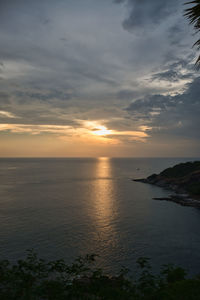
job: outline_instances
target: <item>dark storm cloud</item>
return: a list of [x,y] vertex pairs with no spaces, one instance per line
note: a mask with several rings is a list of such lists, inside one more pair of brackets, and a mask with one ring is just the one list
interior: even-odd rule
[[171,81],[175,82],[173,81],[177,81],[179,80],[179,76],[178,72],[177,72],[173,70],[169,70],[164,72],[154,74],[152,77],[153,80],[162,80]]
[[179,22],[176,23],[169,27],[166,37],[167,37],[170,43],[173,47],[181,46],[184,40],[185,30],[184,26]]
[[[163,73],[172,71],[171,75],[172,73],[172,76],[174,71],[177,75],[177,77],[181,79],[181,77],[186,78],[188,75],[188,78],[194,77],[196,76],[196,72],[194,72],[194,65],[192,61],[194,60],[194,55],[190,53],[183,57],[180,57],[180,54],[179,56],[177,52],[174,56],[174,54],[175,53],[172,52],[168,53],[162,66],[161,67],[162,72],[157,72],[159,73]],[[167,76],[162,76],[165,77],[167,80]],[[169,73],[169,77],[170,79],[170,75]]]
[[170,82],[177,82],[182,79],[189,79],[194,77],[194,74],[192,73],[182,74],[178,71],[172,70],[174,69],[169,69],[169,70],[152,75],[152,80],[162,80]]
[[0,92],[0,110],[3,110],[4,107],[10,104],[10,98],[8,93],[4,92]]
[[3,62],[0,61],[0,79],[4,79],[1,77],[1,73],[2,74],[4,69],[4,65]]
[[24,99],[30,98],[33,99],[40,101],[48,101],[54,99],[61,100],[63,101],[71,99],[72,95],[73,94],[69,92],[69,93],[58,90],[51,90],[45,93],[37,92],[26,92],[18,91],[14,94],[18,97],[20,97]]
[[[15,123],[40,125],[38,124],[67,125],[71,125],[76,123],[71,115],[67,111],[67,103],[71,96],[70,94],[60,90],[35,90],[31,89],[33,90],[27,91],[20,90],[8,92],[0,92],[0,111],[6,112],[0,115],[0,122],[5,123],[13,124]],[[17,118],[9,118],[9,114],[11,114]]]
[[162,70],[163,71],[154,73],[151,77],[150,80],[155,81],[155,80],[160,81],[166,81],[166,83],[173,83],[180,82],[185,80],[188,81],[195,77],[194,69],[194,65],[190,63],[192,62],[193,56],[189,55],[183,59],[176,58],[175,61],[172,54],[172,56],[168,55],[165,62],[162,66]]
[[134,114],[135,118],[150,119],[152,118],[152,115],[156,114],[160,114],[161,111],[165,111],[175,106],[174,100],[173,97],[168,97],[161,95],[152,95],[148,97],[147,98],[139,99],[129,105],[129,106],[125,109],[133,114]]
[[116,0],[113,2],[118,3],[122,3],[124,2],[127,6],[129,11],[128,16],[123,22],[123,26],[126,30],[130,31],[135,30],[140,30],[145,28],[143,27],[149,27],[153,26],[158,25],[162,22],[168,17],[174,13],[175,13],[178,7],[180,9],[182,1],[180,0],[175,0],[177,1],[171,0],[167,1],[163,0],[156,0],[152,1],[146,0]]
[[135,118],[142,118],[144,122],[153,128],[152,133],[156,135],[158,132],[159,134],[164,133],[173,136],[193,137],[200,138],[200,130],[199,132],[200,124],[200,76],[188,84],[188,88],[184,93],[173,96],[156,95],[152,95],[143,99],[139,99],[132,103],[126,110]]
[[136,91],[131,90],[127,89],[123,90],[122,90],[117,93],[117,97],[122,100],[131,100],[135,97],[138,96],[138,92]]

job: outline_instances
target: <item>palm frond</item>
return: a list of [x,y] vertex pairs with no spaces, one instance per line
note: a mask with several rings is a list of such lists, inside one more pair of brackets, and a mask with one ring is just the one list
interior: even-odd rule
[[197,47],[198,50],[200,50],[200,39],[194,43],[193,47]]
[[[195,5],[191,7],[186,9],[185,10],[184,16],[188,19],[190,24],[194,25],[196,32],[199,32],[200,30],[200,0],[193,0],[195,1],[191,1],[184,4],[186,5],[193,4]],[[200,50],[200,39],[196,42],[195,42],[193,46],[197,47],[198,50]],[[199,56],[195,64],[197,68],[200,68],[200,56]]]
[[199,56],[196,61],[195,64],[195,65],[198,71],[200,68],[200,56]]

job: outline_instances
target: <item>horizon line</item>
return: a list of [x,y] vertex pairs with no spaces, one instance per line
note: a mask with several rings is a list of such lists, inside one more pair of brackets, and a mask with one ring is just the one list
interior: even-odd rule
[[0,156],[0,159],[81,159],[86,159],[91,158],[89,159],[107,158],[111,158],[109,159],[116,158],[196,158],[200,159],[200,156],[95,156],[97,157],[89,156],[51,156],[6,156]]

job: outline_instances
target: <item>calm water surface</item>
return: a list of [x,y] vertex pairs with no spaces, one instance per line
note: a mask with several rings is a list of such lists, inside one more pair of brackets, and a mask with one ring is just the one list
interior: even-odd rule
[[152,197],[162,197],[171,193],[160,188],[131,181],[131,178],[137,178],[144,177],[180,162],[188,161],[192,159],[148,159],[93,158],[89,159],[0,159],[0,257],[15,260],[23,257],[26,249],[33,248],[43,257],[50,259],[65,258],[68,263],[80,254],[95,253],[100,255],[98,263],[108,271],[115,272],[123,265],[133,270],[137,258],[141,256],[150,257],[154,266],[170,262],[179,264],[197,273],[200,269],[200,210],[195,208],[183,207],[170,202],[152,200]]

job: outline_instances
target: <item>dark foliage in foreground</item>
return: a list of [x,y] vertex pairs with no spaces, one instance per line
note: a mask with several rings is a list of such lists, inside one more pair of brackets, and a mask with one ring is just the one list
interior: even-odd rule
[[193,278],[187,279],[185,270],[179,267],[175,267],[171,265],[165,265],[157,276],[153,275],[147,259],[141,258],[137,261],[138,271],[133,279],[128,279],[127,274],[127,270],[123,269],[118,276],[112,277],[105,275],[102,270],[95,267],[95,255],[89,255],[76,259],[72,265],[68,265],[62,260],[47,262],[42,259],[38,259],[35,253],[29,250],[25,260],[19,260],[14,266],[5,260],[0,262],[0,300],[50,300],[79,299],[83,300],[89,299],[121,299],[138,299],[167,300],[171,299],[178,300],[183,300],[188,299],[193,300],[200,299],[200,277],[197,276]]
[[[193,4],[193,6],[185,10],[185,14],[184,14],[189,20],[191,25],[192,23],[197,33],[198,32],[200,31],[200,0],[195,0],[193,1],[188,2],[185,4]],[[195,46],[196,46],[199,51],[200,47],[200,38],[199,41],[198,39],[194,45]],[[200,66],[200,56],[199,56],[196,62],[197,67],[199,68]]]

